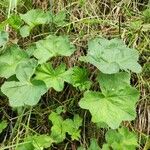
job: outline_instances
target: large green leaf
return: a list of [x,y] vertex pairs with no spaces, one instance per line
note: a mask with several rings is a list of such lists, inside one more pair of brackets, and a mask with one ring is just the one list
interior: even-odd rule
[[112,150],[110,149],[115,150],[136,150],[136,149],[138,145],[137,141],[137,137],[135,133],[128,131],[128,129],[126,128],[122,128],[118,129],[118,131],[114,130],[109,130],[106,134],[106,140],[107,144],[104,144],[102,150]]
[[66,69],[66,65],[64,64],[62,64],[55,69],[51,66],[53,65],[49,63],[45,63],[38,67],[35,74],[36,74],[36,78],[35,76],[36,79],[44,81],[47,86],[48,89],[52,87],[57,91],[62,91],[64,87],[65,78],[67,78],[66,76],[67,74]]
[[18,46],[14,45],[16,46],[12,46],[6,49],[5,52],[0,55],[0,76],[3,77],[8,78],[16,73],[15,72],[15,71],[18,64],[29,59],[28,55],[24,52],[26,51],[21,50]]
[[34,55],[39,61],[39,63],[43,63],[50,59],[51,58],[57,56],[69,56],[75,51],[75,47],[72,44],[71,45],[69,40],[68,37],[64,36],[51,36],[53,35],[49,36],[44,40],[41,40],[36,43],[36,45],[37,49],[35,50]]
[[[114,75],[109,75],[100,73],[100,79],[98,78],[99,81],[102,88],[102,92],[88,91],[84,93],[84,97],[80,100],[79,104],[81,108],[88,109],[90,112],[92,116],[92,121],[96,123],[104,123],[106,124],[113,129],[118,128],[121,122],[127,120],[131,120],[135,119],[136,113],[135,109],[135,105],[139,97],[139,92],[134,88],[129,85],[129,76],[125,73],[118,73]],[[119,80],[122,74],[124,80]],[[106,81],[112,80],[111,79],[111,78],[113,79],[110,83]]]
[[98,69],[104,73],[109,74],[111,74],[119,72],[120,68],[122,70],[130,70],[134,72],[139,73],[141,72],[141,66],[137,63],[139,55],[138,52],[134,49],[127,48],[123,41],[119,39],[115,39],[109,40],[102,38],[96,38],[94,39],[89,41],[88,46],[88,52],[87,56],[84,56],[80,58],[80,60],[91,63],[92,64],[98,68]]
[[34,72],[36,66],[36,62],[32,60],[26,63],[25,62],[19,65],[16,70],[16,75],[19,81],[18,82],[14,81],[6,82],[2,85],[1,89],[4,94],[9,98],[10,105],[13,107],[17,107],[26,105],[30,105],[32,106],[36,104],[37,104],[41,97],[47,90],[45,83],[43,81],[35,80],[31,81],[30,79]]

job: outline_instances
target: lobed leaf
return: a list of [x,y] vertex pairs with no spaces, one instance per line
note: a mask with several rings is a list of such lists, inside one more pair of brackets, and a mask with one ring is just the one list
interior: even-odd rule
[[52,66],[53,65],[49,63],[45,63],[38,67],[35,73],[36,75],[35,79],[44,81],[48,89],[52,87],[57,91],[62,91],[64,87],[65,78],[67,78],[66,66],[65,64],[61,64],[61,65],[54,69]]
[[25,21],[24,22],[30,26],[32,28],[37,25],[44,24],[48,23],[50,18],[51,18],[51,16],[50,12],[44,12],[43,10],[39,9],[33,9],[24,14],[20,14],[21,19]]
[[90,89],[92,83],[91,82],[88,78],[89,73],[88,72],[85,68],[75,67],[74,67],[68,70],[68,72],[69,76],[67,76],[66,81],[71,84],[75,87],[80,89],[81,90],[86,90]]
[[119,39],[115,39],[109,40],[102,38],[96,38],[94,39],[89,41],[88,46],[88,52],[87,56],[84,56],[79,59],[82,61],[88,62],[90,63],[97,67],[100,71],[107,74],[111,74],[119,72],[120,69],[123,70],[127,71],[130,70],[136,73],[140,73],[141,71],[141,66],[137,63],[139,55],[138,53],[135,49],[131,49],[127,47],[126,46],[123,42],[123,41]]
[[12,45],[14,46],[8,47],[5,51],[5,52],[0,55],[0,76],[3,77],[8,78],[16,73],[15,72],[15,71],[18,64],[24,61],[30,60],[29,59],[29,58],[25,51],[21,50],[17,45]]
[[65,138],[66,137],[66,133],[69,133],[67,134],[71,135],[72,140],[78,140],[80,137],[80,130],[79,128],[82,124],[82,119],[78,116],[80,115],[74,115],[73,121],[72,119],[70,119],[62,120],[64,119],[60,116],[61,115],[54,112],[52,112],[49,116],[49,120],[51,120],[53,125],[51,129],[51,137],[56,141],[54,142],[58,143],[62,142]]
[[57,56],[69,56],[75,51],[75,47],[72,44],[71,45],[69,40],[68,37],[64,36],[52,36],[52,35],[48,37],[44,40],[41,40],[36,43],[36,46],[38,48],[34,51],[33,55],[38,59],[40,64],[44,63],[45,62],[51,58]]
[[121,127],[123,128],[118,129],[118,131],[114,130],[109,130],[106,134],[106,140],[107,144],[104,144],[102,150],[108,150],[112,149],[117,150],[123,149],[124,150],[136,150],[136,149],[138,145],[137,141],[137,137],[135,133],[131,132],[129,132],[127,128]]
[[33,105],[37,104],[43,94],[45,94],[47,90],[45,83],[42,81],[36,80],[30,81],[35,69],[36,65],[36,64],[35,60],[31,60],[28,62],[24,62],[19,65],[18,66],[16,70],[16,77],[17,77],[19,81],[8,81],[3,84],[1,88],[2,92],[9,98],[9,102],[12,107],[18,107],[26,105],[34,106]]
[[[88,91],[84,93],[84,97],[80,100],[79,104],[81,108],[89,110],[92,116],[92,121],[96,123],[104,123],[106,124],[113,129],[118,128],[120,124],[122,121],[131,120],[135,119],[136,115],[135,105],[139,97],[139,92],[134,88],[129,85],[129,81],[129,79],[125,72],[124,78],[126,75],[126,78],[118,83],[118,87],[116,87],[116,81],[120,81],[118,79],[120,78],[120,74],[124,74],[123,73],[119,73],[111,77],[115,80],[112,80],[110,87],[108,85],[107,80],[109,80],[111,75],[103,74],[100,75],[104,77],[100,81],[99,79],[100,84],[102,87],[102,92]],[[124,84],[126,83],[123,81],[127,81],[128,83]],[[110,89],[111,85],[113,89]]]

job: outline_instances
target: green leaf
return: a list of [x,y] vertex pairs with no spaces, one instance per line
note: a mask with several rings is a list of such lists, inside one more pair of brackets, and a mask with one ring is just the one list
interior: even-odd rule
[[78,140],[80,137],[80,130],[79,128],[82,124],[82,119],[78,116],[80,115],[75,115],[73,121],[72,119],[68,119],[64,120],[63,119],[60,115],[54,112],[52,112],[49,116],[49,120],[51,120],[53,125],[51,129],[51,137],[56,141],[54,142],[58,143],[62,142],[65,139],[66,135],[67,132],[70,136],[71,135],[72,140]]
[[42,134],[44,135],[34,136],[29,137],[32,139],[32,143],[35,148],[35,149],[40,150],[44,148],[48,148],[52,145],[53,141],[53,140],[50,136],[46,135]]
[[0,47],[1,47],[7,43],[9,35],[8,33],[4,31],[0,31]]
[[61,11],[53,17],[53,20],[54,24],[58,25],[56,26],[61,26],[65,25],[66,21],[65,22],[66,16],[66,11]]
[[16,150],[43,150],[44,148],[48,148],[52,145],[53,141],[53,139],[49,136],[45,134],[41,134],[43,135],[38,135],[28,136],[26,139],[25,137],[24,144],[22,144],[19,146],[18,146]]
[[98,144],[96,139],[92,138],[90,141],[90,145],[88,149],[89,150],[100,150],[100,148]]
[[149,8],[143,11],[143,18],[145,23],[150,23],[150,8]]
[[15,150],[35,150],[33,144],[32,146],[32,142],[28,141],[29,142],[20,143],[20,146],[19,144]]
[[47,89],[44,83],[45,82],[39,81],[34,80],[34,81],[27,83],[29,82],[14,82],[16,81],[6,82],[4,83],[1,88],[2,92],[9,98],[10,106],[15,107],[20,107],[25,105],[29,105],[32,106],[37,104],[40,99],[42,95],[46,93]]
[[127,71],[130,70],[134,72],[139,73],[141,72],[141,66],[137,63],[139,55],[138,52],[134,49],[127,48],[123,41],[119,39],[115,39],[109,40],[102,38],[96,38],[94,39],[89,41],[88,46],[88,52],[87,56],[84,56],[79,59],[82,61],[88,62],[90,63],[97,67],[100,71],[107,74],[111,74],[119,72],[120,69],[123,70]]
[[[122,128],[118,129],[118,131],[114,130],[109,130],[106,134],[106,142],[108,143],[103,146],[102,150],[107,150],[107,149],[110,150],[110,148],[114,150],[121,150],[119,149],[126,150],[136,150],[136,149],[138,145],[137,141],[137,137],[135,133],[131,132],[129,132],[127,128]],[[109,149],[108,148],[109,146]]]
[[25,25],[21,27],[20,30],[20,34],[22,37],[26,37],[30,35],[30,32],[31,28],[27,25]]
[[68,75],[66,80],[75,87],[79,88],[81,90],[86,90],[90,89],[92,83],[91,82],[88,78],[89,73],[88,72],[85,68],[76,67],[72,68],[69,70],[68,69],[68,74],[70,74],[69,77]]
[[71,135],[72,140],[79,140],[80,136],[80,129],[79,128],[82,124],[82,119],[78,116],[80,115],[75,115],[73,120],[69,119],[67,119],[63,122],[64,130],[70,135]]
[[36,80],[30,81],[30,79],[34,72],[36,65],[36,64],[35,60],[31,60],[27,62],[25,62],[23,63],[18,66],[16,70],[16,75],[19,81],[19,82],[14,81],[6,82],[2,85],[1,89],[4,94],[9,98],[10,105],[13,107],[18,107],[26,105],[30,105],[32,106],[38,103],[38,102],[43,94],[46,93],[47,89],[45,83],[42,81]]
[[[99,81],[100,85],[102,88],[102,92],[88,91],[84,93],[84,97],[80,100],[79,104],[81,108],[89,110],[92,116],[92,121],[96,123],[97,123],[101,122],[106,124],[113,129],[118,128],[121,122],[123,121],[130,120],[128,121],[135,119],[136,115],[135,105],[139,97],[139,92],[134,88],[129,85],[129,78],[127,74],[125,73],[118,73],[114,75],[109,75],[100,73],[100,77],[101,77]],[[119,80],[122,74],[124,80]],[[113,79],[109,84],[109,80],[111,80],[111,77]]]
[[34,55],[39,61],[40,64],[45,62],[51,58],[57,56],[69,56],[75,51],[75,47],[71,44],[70,43],[68,37],[64,36],[51,36],[53,35],[49,36],[44,40],[41,40],[36,43],[36,45],[37,49],[35,50]]
[[58,143],[62,142],[65,138],[66,133],[63,128],[63,118],[58,114],[54,112],[52,112],[49,116],[49,120],[51,121],[53,125],[51,129],[51,135],[50,135],[54,140],[57,144]]
[[39,9],[33,9],[24,14],[20,14],[21,19],[23,19],[26,24],[27,24],[32,28],[37,25],[44,24],[48,23],[48,22],[50,15],[48,12],[46,14],[43,10]]
[[62,91],[64,87],[65,77],[67,72],[66,71],[66,66],[65,64],[61,64],[61,65],[54,69],[52,66],[52,64],[48,63],[44,63],[46,64],[43,64],[37,68],[36,73],[35,73],[36,75],[35,79],[44,81],[48,89],[52,87],[57,91]]
[[3,77],[8,78],[16,73],[15,72],[15,71],[18,64],[29,59],[28,55],[24,52],[26,51],[21,50],[18,46],[14,45],[15,46],[8,47],[5,51],[5,52],[0,55],[0,76]]
[[2,131],[6,128],[8,124],[7,121],[4,120],[0,122],[0,133],[2,133]]
[[34,73],[37,65],[37,61],[34,59],[30,59],[28,62],[26,61],[19,64],[18,65],[16,68],[16,75],[19,80],[19,81],[24,82],[29,82],[30,80],[30,79]]
[[13,28],[17,30],[21,27],[22,23],[22,21],[19,15],[14,14],[10,16],[7,21],[8,21],[9,25],[13,27]]

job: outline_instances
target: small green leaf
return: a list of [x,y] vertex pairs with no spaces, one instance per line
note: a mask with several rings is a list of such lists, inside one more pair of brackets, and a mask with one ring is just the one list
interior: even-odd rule
[[88,46],[88,52],[87,56],[84,56],[79,59],[82,61],[88,62],[90,63],[97,67],[100,71],[107,74],[111,74],[119,72],[120,69],[123,70],[127,71],[130,70],[134,72],[139,73],[141,72],[141,66],[137,63],[139,55],[138,52],[134,49],[127,48],[123,41],[119,39],[115,39],[109,40],[102,38],[96,38],[94,39],[89,41]]
[[[136,150],[136,149],[138,145],[137,141],[137,137],[135,133],[131,132],[129,132],[127,128],[121,128],[119,129],[117,130],[119,131],[113,130],[109,130],[106,134],[106,140],[107,144],[104,144],[103,148],[101,149],[103,150],[110,150],[110,148],[114,150],[121,150],[119,149],[126,150]],[[109,149],[108,148],[109,146]]]
[[90,140],[90,145],[88,149],[89,150],[100,150],[100,148],[98,144],[96,138],[95,140],[94,138]]
[[80,132],[79,128],[82,124],[82,119],[78,116],[80,115],[75,115],[73,120],[69,119],[67,119],[63,122],[64,130],[70,135],[71,135],[72,140],[79,140],[80,136]]
[[21,19],[23,19],[25,23],[31,27],[32,28],[37,25],[44,24],[48,23],[48,22],[50,15],[50,14],[44,12],[43,10],[39,9],[33,9],[29,11],[25,14],[20,14]]
[[88,72],[85,68],[76,67],[72,68],[69,70],[68,69],[68,74],[70,74],[69,77],[68,75],[66,80],[75,87],[79,88],[81,90],[86,90],[90,89],[92,83],[91,82],[88,78],[89,73]]
[[53,17],[53,20],[54,24],[58,25],[56,26],[61,26],[65,25],[66,21],[65,22],[66,16],[66,11],[61,11]]
[[18,46],[14,45],[10,47],[8,47],[5,51],[5,52],[0,55],[0,76],[3,77],[8,78],[16,73],[15,72],[15,71],[18,64],[24,61],[30,60],[29,59],[29,58],[25,51],[21,50]]
[[62,64],[55,69],[53,69],[52,64],[48,63],[44,63],[46,64],[43,64],[37,68],[36,73],[35,72],[36,76],[35,79],[44,81],[48,89],[52,87],[57,91],[62,91],[64,87],[65,78],[64,77],[66,73],[66,65],[64,64]]
[[39,61],[40,64],[45,62],[51,58],[57,56],[69,56],[75,51],[75,47],[71,44],[70,45],[69,39],[65,36],[50,36],[45,39],[46,40],[41,40],[36,43],[36,45],[37,49],[35,50],[34,55]]
[[4,31],[0,31],[0,47],[1,47],[7,43],[9,35],[8,33]]
[[44,135],[35,136],[31,136],[30,138],[32,141],[32,145],[33,143],[34,148],[38,150],[39,149],[40,150],[44,148],[48,148],[52,145],[53,141],[53,140],[50,136],[46,135],[42,134]]
[[149,8],[143,11],[143,18],[145,23],[150,23],[150,8]]
[[8,124],[7,121],[4,120],[0,122],[0,133],[2,133],[2,131],[6,128]]
[[16,148],[18,149],[15,150],[43,150],[44,148],[48,148],[52,145],[53,141],[53,139],[49,136],[45,134],[41,134],[43,135],[38,135],[28,136],[26,139],[25,137],[24,144],[20,143],[22,144]]
[[31,29],[28,25],[24,25],[24,26],[20,28],[20,34],[22,37],[26,37],[30,35],[30,31]]
[[65,139],[66,133],[63,128],[63,118],[58,114],[54,112],[52,112],[49,116],[49,120],[51,121],[53,125],[51,129],[51,135],[50,136],[54,139],[55,143],[59,143],[63,141]]
[[[100,74],[100,78],[101,77],[99,81],[102,88],[102,92],[88,91],[84,93],[84,97],[80,100],[79,104],[81,108],[89,110],[92,116],[92,121],[96,123],[103,122],[101,123],[106,123],[107,125],[113,129],[118,128],[121,122],[127,120],[131,120],[135,119],[136,115],[135,105],[139,97],[139,92],[134,88],[129,85],[129,78],[127,74],[125,73],[119,73],[115,75]],[[123,80],[119,80],[121,76],[119,75],[122,74],[123,76]],[[113,79],[110,83],[106,81],[112,80],[111,79],[111,78]],[[108,85],[109,83],[110,87]],[[118,83],[118,88],[117,86]]]
[[62,142],[65,139],[66,135],[67,132],[70,136],[71,135],[72,140],[79,140],[80,136],[80,130],[79,128],[82,124],[82,119],[78,116],[80,115],[75,115],[73,121],[72,119],[68,119],[64,120],[63,119],[60,115],[54,112],[52,112],[49,117],[49,120],[52,121],[53,127],[52,125],[51,132],[51,137],[56,141],[54,142],[58,143]]
[[7,21],[8,21],[9,25],[13,27],[13,28],[17,30],[21,27],[22,23],[22,21],[19,15],[14,14],[10,16]]

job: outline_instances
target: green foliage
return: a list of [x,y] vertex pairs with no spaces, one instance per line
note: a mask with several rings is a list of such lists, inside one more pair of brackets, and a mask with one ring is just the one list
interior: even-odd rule
[[24,62],[17,67],[16,72],[16,76],[19,81],[8,81],[3,84],[1,88],[2,92],[9,98],[10,105],[13,107],[18,107],[26,105],[32,105],[30,106],[37,104],[41,97],[47,90],[45,83],[43,81],[35,80],[30,80],[32,75],[33,75],[36,65],[36,61],[31,59],[30,61],[26,62]]
[[96,139],[91,139],[89,148],[87,149],[90,150],[100,150],[100,148],[98,144]]
[[45,62],[51,58],[57,56],[69,56],[75,51],[75,47],[71,44],[70,43],[70,42],[67,36],[58,36],[50,35],[52,36],[48,36],[45,40],[41,40],[36,43],[36,47],[38,48],[34,51],[34,56],[38,59],[40,64]]
[[52,64],[48,63],[45,63],[38,67],[35,74],[36,74],[36,78],[35,76],[36,79],[44,81],[48,89],[52,87],[57,91],[62,91],[64,87],[65,78],[67,78],[66,65],[64,64],[62,64],[55,69],[53,69]]
[[138,146],[137,141],[137,137],[135,133],[131,132],[128,131],[128,129],[123,127],[124,128],[119,128],[118,131],[114,130],[109,130],[106,134],[106,140],[107,144],[104,144],[102,150],[111,150],[109,149],[116,150],[121,150],[119,149],[126,150],[136,150],[137,146]]
[[[76,50],[74,45],[70,41],[67,35],[61,35],[58,29],[53,35],[51,31],[57,28],[62,29],[66,23],[67,17],[67,11],[61,11],[56,14],[49,11],[44,11],[41,9],[32,9],[23,14],[18,15],[17,14],[8,15],[8,18],[0,24],[0,47],[2,47],[0,55],[0,77],[4,77],[1,88],[2,93],[8,97],[10,106],[13,107],[32,106],[36,105],[44,94],[51,88],[58,92],[63,91],[65,83],[70,84],[80,92],[81,99],[78,104],[81,108],[89,110],[92,116],[92,121],[102,128],[111,128],[106,134],[106,144],[103,145],[102,150],[121,150],[134,150],[138,146],[136,135],[125,128],[119,128],[122,121],[130,121],[136,118],[136,106],[139,96],[138,90],[130,85],[130,74],[126,72],[131,71],[135,73],[141,73],[141,67],[138,63],[139,54],[136,50],[128,47],[125,44],[121,39],[112,39],[110,40],[98,37],[93,39],[88,42],[88,48],[87,55],[80,57],[81,61],[87,62],[97,67],[97,69],[92,74],[93,79],[89,77],[88,69],[81,67],[81,64],[74,62],[80,66],[68,67],[63,62],[67,64],[65,59],[61,59],[62,63],[54,63],[53,58],[60,56],[71,56]],[[73,119],[64,118],[60,115],[64,112],[63,106],[65,101],[62,96],[62,106],[58,108],[49,115],[49,119],[52,124],[50,135],[43,134],[39,135],[38,134],[26,136],[18,146],[16,150],[42,150],[46,148],[50,148],[52,144],[57,144],[65,140],[69,136],[73,140],[80,140],[81,137],[80,132],[81,132],[80,128],[82,125],[82,118],[75,113]],[[13,31],[20,32],[21,38],[16,36],[19,41],[19,44],[25,41],[22,37],[29,37],[31,30],[37,26],[41,29],[39,25],[42,25],[42,30],[47,24],[47,31],[52,34],[44,38],[45,33],[42,31],[41,35],[35,38],[36,43],[28,43],[31,42],[27,39],[27,45],[26,43],[21,45],[24,49],[26,46],[26,50],[20,48],[19,45],[11,45],[11,39],[9,43],[9,34],[5,32],[6,26]],[[101,150],[96,139],[91,139],[90,146],[85,146],[89,150]],[[142,21],[136,21],[131,23],[130,29],[141,29]],[[100,90],[92,91],[94,80],[95,82],[95,76],[99,84]],[[145,22],[149,23],[149,8],[143,12]],[[0,134],[7,126],[7,122],[3,121],[0,124]],[[85,0],[81,0],[76,4],[83,8],[86,2]],[[16,7],[17,1],[8,1],[13,4],[10,7],[11,11]],[[146,75],[148,71],[148,66],[145,65],[143,72]],[[77,149],[85,149],[83,146]],[[147,23],[145,28],[150,27]],[[83,90],[85,95],[82,96]],[[98,23],[97,19],[93,19]],[[144,24],[142,30],[144,32]],[[118,128],[118,130],[110,130]],[[85,22],[85,19],[80,19]],[[121,70],[125,72],[118,72]],[[52,30],[48,29],[52,27]],[[97,70],[99,73],[97,76]]]
[[88,52],[87,56],[84,56],[80,58],[80,60],[91,63],[92,64],[98,68],[98,69],[104,73],[109,74],[115,73],[119,72],[120,69],[123,70],[127,71],[130,70],[134,72],[139,73],[141,72],[141,66],[137,63],[139,55],[137,51],[134,49],[127,48],[123,41],[119,39],[115,39],[109,40],[102,38],[96,38],[91,40],[90,40],[88,44]]
[[37,135],[29,136],[24,140],[24,144],[19,145],[16,149],[17,150],[43,150],[45,148],[49,148],[53,142],[53,139],[49,136],[45,134],[41,135]]
[[82,120],[78,115],[74,115],[73,121],[72,119],[68,119],[62,120],[64,119],[60,116],[61,115],[55,112],[52,112],[49,117],[49,119],[52,123],[53,125],[51,129],[51,136],[54,140],[57,144],[58,143],[62,142],[65,138],[66,137],[66,133],[68,133],[71,137],[72,140],[79,140],[80,136],[80,130],[79,128],[82,124]]
[[150,8],[147,9],[143,11],[144,22],[146,23],[150,23]]
[[8,124],[7,121],[3,120],[0,122],[0,133],[2,133],[2,131],[6,128]]
[[26,55],[25,51],[21,50],[17,45],[12,45],[14,46],[11,46],[5,49],[4,54],[3,52],[0,56],[0,76],[3,77],[8,78],[16,73],[15,72],[15,71],[18,64],[24,61],[27,61],[29,58],[27,54]]
[[0,31],[0,47],[5,45],[6,44],[8,40],[8,36],[9,36],[7,32],[3,31]]
[[25,14],[20,14],[21,19],[25,21],[24,22],[30,26],[32,28],[37,25],[44,24],[46,24],[48,22],[50,13],[45,13],[43,10],[39,9],[34,9],[29,11]]
[[74,86],[74,87],[79,88],[82,92],[82,90],[86,90],[90,89],[92,83],[88,78],[89,73],[88,72],[85,68],[75,67],[74,67],[69,70],[68,71],[69,76],[67,76],[67,78],[68,82]]
[[[128,74],[123,72],[119,73],[110,75],[104,74],[101,73],[99,77],[98,76],[98,80],[100,84],[102,92],[88,91],[84,93],[84,97],[80,100],[79,104],[81,108],[88,109],[91,113],[93,122],[97,123],[101,122],[106,124],[113,129],[118,128],[121,122],[127,120],[131,120],[135,119],[136,116],[135,105],[139,97],[139,93],[135,88],[131,87],[129,83],[130,79]],[[115,114],[120,114],[118,115]]]
[[77,150],[100,150],[100,148],[96,139],[95,138],[91,138],[90,140],[90,144],[88,148],[87,149],[81,146],[80,147],[79,146]]
[[11,15],[8,19],[8,24],[14,28],[14,29],[18,30],[21,26],[23,22],[22,21],[20,17],[21,16],[19,16],[15,14]]
[[66,23],[65,19],[66,21],[66,13],[65,11],[61,11],[57,14],[54,14],[49,11],[44,12],[43,10],[39,9],[33,9],[24,14],[20,14],[21,19],[27,24],[23,26],[22,26],[20,30],[20,33],[22,37],[26,37],[29,36],[30,32],[35,26],[48,24],[51,23],[55,24],[57,26],[62,26]]
[[2,22],[1,21],[0,28],[2,30],[4,30],[6,25],[10,24],[8,25],[10,26],[17,31],[19,30],[23,22],[22,21],[19,15],[15,14],[12,14],[10,17]]

